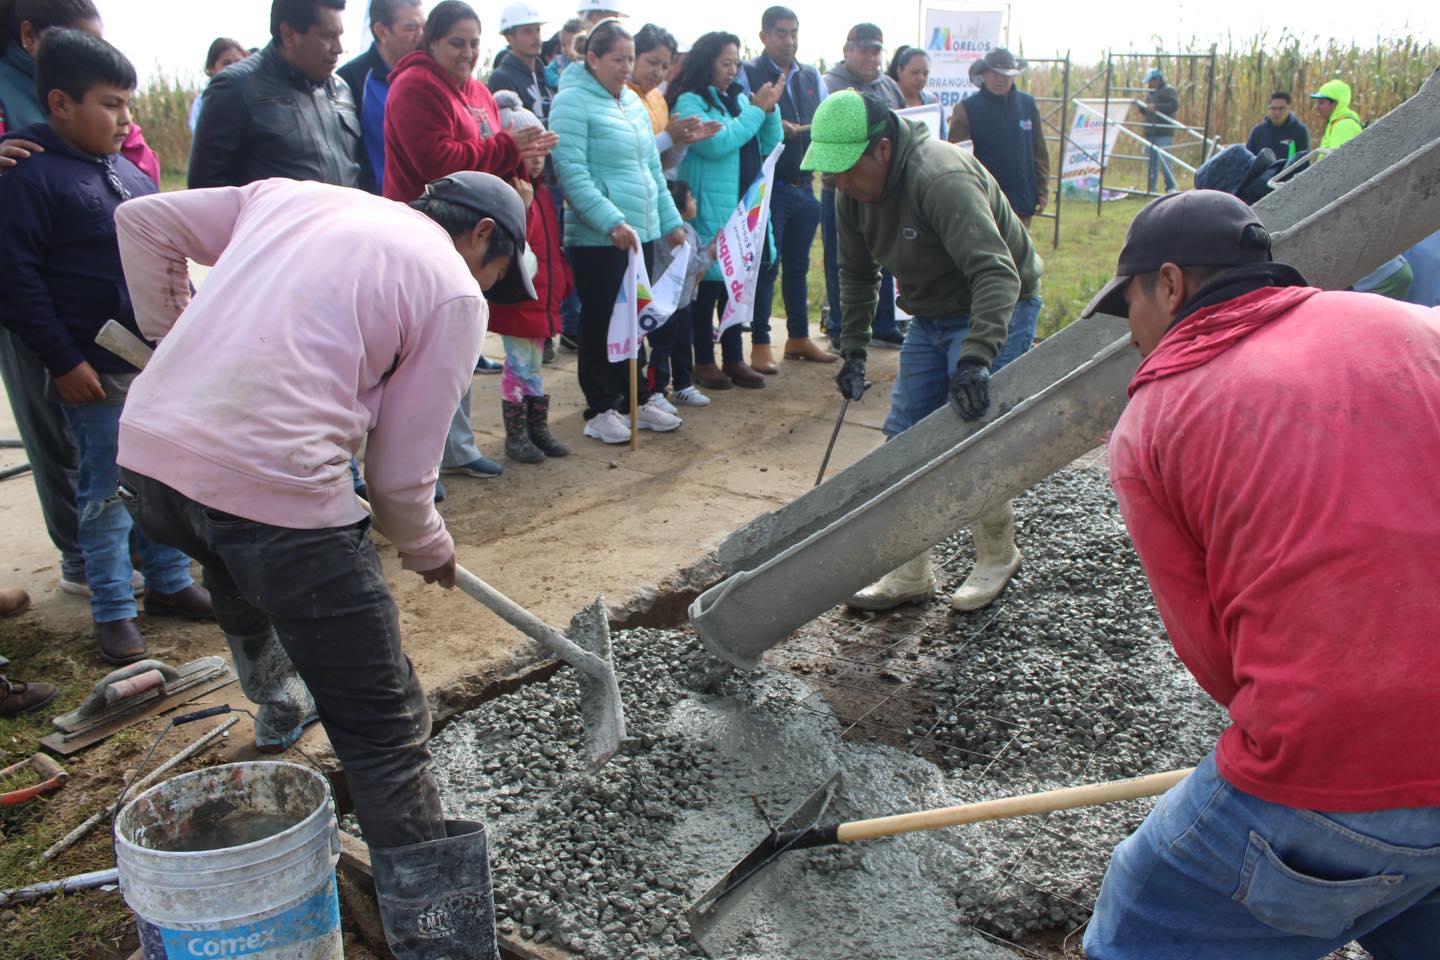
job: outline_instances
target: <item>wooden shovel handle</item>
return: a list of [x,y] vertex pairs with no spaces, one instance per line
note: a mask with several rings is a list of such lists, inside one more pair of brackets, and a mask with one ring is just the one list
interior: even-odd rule
[[913,832],[933,830],[971,823],[1043,813],[1155,796],[1163,793],[1194,771],[1192,767],[1132,779],[1072,787],[994,800],[840,824],[837,830],[837,839],[844,844]]

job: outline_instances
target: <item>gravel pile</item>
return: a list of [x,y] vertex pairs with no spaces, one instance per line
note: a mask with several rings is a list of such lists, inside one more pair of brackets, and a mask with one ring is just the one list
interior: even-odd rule
[[[715,664],[686,632],[639,629],[616,634],[613,642],[632,742],[601,772],[589,773],[582,755],[576,684],[567,673],[486,704],[452,723],[432,743],[441,790],[451,815],[486,818],[490,825],[500,928],[592,958],[677,958],[701,952],[691,941],[684,908],[765,834],[750,796],[758,795],[778,820],[837,769],[846,775],[844,817],[878,815],[1147,773],[1195,763],[1207,752],[1224,723],[1172,654],[1104,477],[1086,470],[1059,474],[1016,501],[1025,569],[992,609],[951,619],[927,652],[951,651],[945,671],[924,681],[936,700],[934,736],[951,751],[940,766],[890,748],[839,741],[840,725],[822,712],[793,709],[803,681],[773,673],[717,679]],[[747,896],[738,918],[707,942],[715,955],[762,960],[1012,956],[972,931],[970,924],[1007,939],[1084,920],[1113,846],[1140,822],[1151,802],[974,826],[836,850],[794,853]],[[964,533],[936,549],[952,582],[963,578],[973,554]]]
[[[924,683],[939,696],[934,739],[954,750],[946,755],[971,792],[993,796],[1132,777],[1193,765],[1209,752],[1227,722],[1223,711],[1201,691],[1174,654],[1105,475],[1089,470],[1063,471],[1016,500],[1017,540],[1025,565],[1000,600],[988,610],[952,617],[950,643],[964,645],[951,670]],[[1001,868],[985,883],[969,875],[956,889],[961,912],[983,927],[1012,939],[1034,931],[1084,922],[1092,906],[1112,848],[1138,825],[1154,802],[1135,802],[993,824],[955,832],[977,863]],[[956,584],[968,572],[973,551],[966,532],[937,547],[936,557],[960,556],[948,569]]]

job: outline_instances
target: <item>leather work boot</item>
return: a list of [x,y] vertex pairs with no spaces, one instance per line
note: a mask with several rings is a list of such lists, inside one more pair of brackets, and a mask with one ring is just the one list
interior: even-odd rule
[[12,681],[0,674],[0,717],[13,717],[42,708],[54,699],[58,690],[51,684],[39,682]]
[[773,375],[779,373],[779,366],[775,363],[770,344],[752,344],[750,366],[756,372],[767,375]]
[[502,400],[502,418],[506,436],[504,449],[507,457],[518,462],[531,464],[543,462],[546,458],[545,454],[533,441],[530,435],[527,420],[527,413],[525,404]]
[[548,428],[549,395],[526,398],[526,415],[529,437],[545,456],[551,458],[563,457],[569,454],[568,446],[553,437]]
[[784,358],[788,360],[795,359],[819,363],[832,363],[839,360],[839,356],[824,349],[812,339],[808,337],[801,338],[790,338],[786,341],[783,352]]
[[[760,389],[766,386],[765,378],[744,362],[724,363],[722,369],[724,373],[737,386],[749,389]],[[697,374],[696,379],[700,379]]]
[[908,602],[928,599],[933,595],[936,585],[931,567],[930,552],[926,551],[887,574],[875,583],[857,592],[846,603],[853,609],[875,611],[888,610]]
[[132,618],[95,624],[96,637],[99,647],[101,658],[110,663],[121,665],[132,663],[142,659],[147,655],[147,645],[138,628],[136,620]]
[[156,591],[147,589],[143,595],[145,613],[150,616],[167,616],[193,620],[215,620],[215,613],[208,592],[200,586],[194,584],[174,594],[163,594]]
[[476,821],[446,820],[446,838],[394,848],[369,847],[378,904],[389,947],[399,960],[499,960],[488,842],[484,824]]
[[971,531],[976,546],[976,560],[974,568],[959,589],[951,597],[951,607],[958,611],[972,611],[984,608],[995,600],[1021,566],[1022,557],[1015,544],[1013,501],[1008,501],[979,519]]
[[729,376],[713,363],[707,364],[695,364],[693,368],[693,376],[695,381],[702,386],[711,390],[730,390],[734,385]]

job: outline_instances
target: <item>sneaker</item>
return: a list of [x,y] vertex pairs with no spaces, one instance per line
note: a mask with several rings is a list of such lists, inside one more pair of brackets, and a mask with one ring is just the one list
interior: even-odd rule
[[689,386],[676,392],[675,399],[682,405],[699,407],[708,406],[711,402],[710,398],[701,393],[695,386]]
[[559,337],[559,344],[561,348],[571,352],[578,352],[578,342],[573,338],[567,334],[562,333]]
[[468,464],[452,467],[446,467],[442,466],[439,472],[443,475],[450,475],[467,476],[479,479],[490,479],[500,476],[503,469],[500,464],[486,457],[482,456]]
[[587,420],[584,430],[584,435],[601,441],[608,444],[628,443],[632,436],[626,419],[614,410],[607,410]]
[[646,403],[655,405],[658,408],[674,416],[678,416],[678,409],[662,394],[655,392]]
[[682,422],[679,417],[656,405],[653,396],[650,401],[640,407],[637,418],[639,429],[660,432],[669,432],[678,428]]
[[499,374],[503,369],[503,364],[487,358],[482,355],[478,361],[475,368],[475,373],[480,374]]
[[[68,579],[62,574],[59,584],[59,590],[68,595],[86,598],[92,598],[92,591],[85,581]],[[144,591],[144,581],[143,574],[137,570],[133,570],[131,581],[133,593],[138,596]]]

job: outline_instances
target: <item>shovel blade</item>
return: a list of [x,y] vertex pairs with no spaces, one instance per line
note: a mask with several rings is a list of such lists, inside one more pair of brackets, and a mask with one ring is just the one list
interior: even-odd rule
[[778,835],[811,827],[824,818],[843,788],[843,774],[836,772],[799,805],[741,860],[721,877],[686,910],[692,938],[710,956],[717,955],[706,942],[708,936],[724,919],[743,904],[746,890],[754,885],[784,851],[778,848],[775,841]]
[[586,652],[593,654],[611,668],[607,674],[598,678],[580,670],[575,671],[580,689],[580,707],[587,745],[587,752],[593,768],[603,767],[619,748],[625,735],[625,723],[622,698],[613,664],[607,611],[602,596],[597,596],[595,600],[572,617],[567,635],[570,640]]

